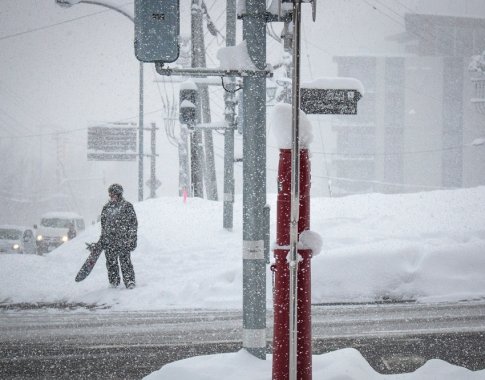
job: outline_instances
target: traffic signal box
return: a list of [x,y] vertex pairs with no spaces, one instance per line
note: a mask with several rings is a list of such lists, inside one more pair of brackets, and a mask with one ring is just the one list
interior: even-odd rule
[[179,57],[180,12],[179,0],[135,0],[135,55],[138,60],[144,62],[173,62]]

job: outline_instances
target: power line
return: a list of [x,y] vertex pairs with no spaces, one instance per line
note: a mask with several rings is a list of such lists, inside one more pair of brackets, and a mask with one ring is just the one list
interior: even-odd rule
[[[79,20],[94,16],[111,11],[110,9],[105,9],[107,10],[103,10],[85,15],[70,19],[56,23],[36,28],[31,29],[24,31],[8,35],[2,36],[0,37],[0,41],[18,37],[27,34],[44,30],[68,23]],[[132,2],[127,2],[120,5],[121,7],[134,3]]]
[[[36,134],[31,134],[11,136],[0,136],[0,141],[5,140],[14,140],[19,139],[34,138],[48,136],[55,136],[61,134],[65,134],[65,135],[82,131],[87,131],[89,127],[83,127],[85,128],[80,128],[69,130],[60,131],[44,133]],[[155,110],[143,113],[144,116],[162,112],[164,110],[161,108]],[[124,122],[138,118],[138,114],[137,116],[130,117],[117,120],[115,123],[120,122]]]
[[[312,178],[316,178],[328,180],[332,180],[348,182],[357,183],[364,183],[390,186],[406,188],[418,188],[434,190],[445,190],[456,189],[456,187],[449,187],[439,186],[425,185],[402,183],[397,183],[380,181],[376,180],[366,179],[360,179],[344,177],[327,176],[323,176],[315,174],[312,174]],[[277,169],[267,168],[268,171],[273,172],[277,172]],[[361,194],[359,193],[355,193],[353,192],[349,194]]]
[[438,190],[457,189],[454,187],[446,187],[440,186],[422,185],[402,183],[396,183],[373,180],[357,179],[353,178],[337,177],[326,176],[312,175],[312,179],[314,177],[325,179],[341,181],[357,183],[366,183],[370,184],[390,186],[406,188],[412,188],[433,189]]
[[27,34],[44,30],[68,23],[96,15],[107,12],[107,11],[103,10],[105,11],[101,11],[94,13],[67,20],[57,23],[48,25],[41,27],[36,28],[27,30],[25,31],[12,34],[0,37],[0,41],[1,41],[21,36]]
[[88,128],[86,127],[84,128],[80,128],[71,130],[63,131],[50,132],[46,133],[34,134],[27,135],[7,136],[0,136],[0,140],[14,139],[34,138],[47,136],[51,136],[64,135],[87,130]]
[[[333,156],[347,158],[361,158],[384,157],[392,157],[404,155],[413,155],[429,153],[440,153],[446,151],[456,150],[460,150],[464,148],[476,148],[471,144],[465,144],[461,145],[436,149],[432,149],[417,151],[408,151],[389,153],[364,153],[366,152],[358,153],[332,153],[326,152],[312,151],[312,154],[318,155]],[[276,150],[280,150],[280,148],[272,145],[267,145],[267,147]]]
[[408,10],[413,13],[417,13],[417,11],[409,7],[402,3],[398,0],[392,0],[394,1],[400,5],[404,8]]
[[[396,18],[384,12],[381,8],[377,8],[375,4],[371,4],[366,0],[363,1],[383,15],[388,18],[392,21],[405,28],[406,26],[402,15],[391,8],[380,0],[373,0],[381,6],[387,9],[393,14],[394,14],[399,18]],[[432,44],[433,44],[435,40],[440,42],[442,44],[447,45],[447,41],[445,41],[441,35],[436,35],[433,33],[428,32],[427,35],[422,34],[412,30],[409,30],[409,32],[417,37],[425,40]],[[429,23],[426,24],[430,25]]]
[[[324,138],[323,137],[320,118],[317,120],[319,128],[318,127],[319,132],[321,145],[323,150],[323,160],[325,171],[327,176],[330,174],[328,164],[327,157],[325,153],[326,149],[325,148]],[[313,72],[310,59],[309,54],[307,54],[308,65],[309,67],[310,75],[313,79]],[[330,198],[332,196],[332,192],[331,181],[328,181],[327,185],[328,187],[329,194]],[[307,38],[303,38],[307,49],[308,51],[308,42]],[[306,34],[305,27],[304,23],[303,26],[303,33]]]

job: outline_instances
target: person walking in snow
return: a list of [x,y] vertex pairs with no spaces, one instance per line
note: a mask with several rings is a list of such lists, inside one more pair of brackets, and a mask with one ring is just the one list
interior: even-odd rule
[[73,223],[69,223],[67,235],[68,240],[71,240],[75,238],[77,234]]
[[120,266],[124,284],[129,289],[135,288],[135,275],[133,265],[131,261],[131,252],[137,247],[137,231],[138,223],[135,211],[132,204],[123,198],[123,189],[121,185],[117,184],[112,184],[108,190],[110,200],[104,205],[101,215],[101,236],[97,244],[99,249],[103,249],[105,252],[108,275],[108,279],[111,287],[117,287],[120,283],[120,276],[118,262]]

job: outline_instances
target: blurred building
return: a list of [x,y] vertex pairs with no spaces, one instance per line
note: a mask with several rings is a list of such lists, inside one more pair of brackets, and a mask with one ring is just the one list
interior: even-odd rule
[[404,55],[391,57],[377,56],[341,56],[333,58],[338,66],[338,75],[358,78],[364,84],[365,94],[358,104],[358,115],[334,118],[332,130],[336,137],[335,150],[332,159],[333,194],[338,195],[371,192],[395,193],[447,188],[467,187],[485,184],[485,146],[471,144],[478,138],[485,136],[485,117],[471,100],[475,97],[475,85],[468,67],[472,55],[480,54],[485,48],[485,19],[409,14],[405,18],[406,31],[391,38],[403,44]]

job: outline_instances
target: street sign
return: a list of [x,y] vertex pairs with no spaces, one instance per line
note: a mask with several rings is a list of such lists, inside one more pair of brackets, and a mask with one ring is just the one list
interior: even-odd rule
[[137,154],[131,154],[109,153],[88,153],[87,157],[88,161],[135,161],[138,156]]
[[173,62],[178,58],[179,54],[180,14],[179,0],[135,0],[135,54],[137,59],[143,62]]
[[133,123],[115,123],[99,126],[88,127],[88,160],[113,161],[134,161],[137,157],[137,126]]
[[357,114],[357,102],[362,97],[360,92],[355,89],[333,89],[311,88],[301,88],[300,94],[300,108],[307,114]]

